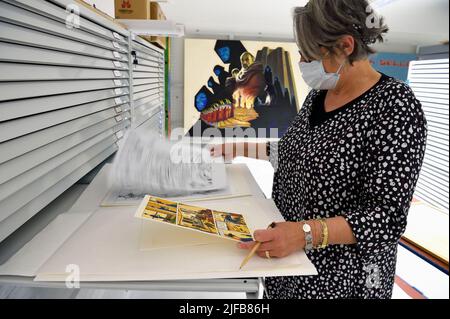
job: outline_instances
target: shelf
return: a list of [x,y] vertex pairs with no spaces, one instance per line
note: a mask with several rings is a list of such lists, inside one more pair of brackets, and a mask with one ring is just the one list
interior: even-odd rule
[[168,20],[142,20],[118,19],[117,22],[125,26],[132,32],[139,35],[154,36],[182,37],[184,36],[184,25],[178,24],[172,21]]

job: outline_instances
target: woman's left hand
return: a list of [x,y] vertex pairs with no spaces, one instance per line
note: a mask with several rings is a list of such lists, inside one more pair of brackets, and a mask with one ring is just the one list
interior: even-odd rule
[[277,223],[276,227],[265,230],[258,230],[254,232],[254,239],[257,241],[237,243],[239,248],[251,250],[257,242],[262,242],[257,252],[258,256],[265,258],[267,258],[266,251],[270,257],[279,257],[277,258],[285,257],[305,247],[304,233],[302,232],[300,224],[295,222],[284,222],[282,223]]

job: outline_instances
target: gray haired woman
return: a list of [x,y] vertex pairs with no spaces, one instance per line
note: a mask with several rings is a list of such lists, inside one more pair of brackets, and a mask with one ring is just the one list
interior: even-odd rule
[[[273,189],[273,199],[286,221],[269,230],[259,230],[254,233],[255,240],[262,243],[258,251],[261,258],[282,258],[299,249],[305,249],[307,255],[318,271],[318,276],[304,276],[265,278],[268,298],[391,298],[393,290],[398,242],[406,227],[408,211],[425,152],[427,129],[422,107],[407,84],[373,70],[368,55],[374,52],[370,45],[383,40],[383,36],[388,30],[383,20],[373,13],[367,0],[310,0],[307,6],[295,9],[294,18],[295,33],[301,56],[300,66],[304,79],[313,88],[289,129],[278,143],[220,145],[212,148],[213,155],[229,157],[259,154],[257,158],[270,160],[276,168]],[[238,244],[241,249],[251,249],[255,242]]]

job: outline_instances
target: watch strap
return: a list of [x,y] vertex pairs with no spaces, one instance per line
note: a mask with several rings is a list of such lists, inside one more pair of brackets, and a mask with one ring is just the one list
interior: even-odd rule
[[313,238],[310,225],[303,223],[302,228],[303,233],[304,231],[305,237],[305,250],[308,251],[312,250],[314,248],[313,243]]

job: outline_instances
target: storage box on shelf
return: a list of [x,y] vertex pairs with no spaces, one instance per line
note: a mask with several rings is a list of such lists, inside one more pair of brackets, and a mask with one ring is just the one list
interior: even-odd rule
[[115,15],[116,19],[151,19],[151,0],[115,0]]
[[[144,0],[139,1],[129,0],[115,0],[115,16],[120,24],[120,20],[157,20],[161,21],[166,20],[166,18],[159,4],[156,2]],[[142,35],[140,36],[149,42],[154,44],[163,49],[167,47],[166,37],[162,36],[152,35]]]

